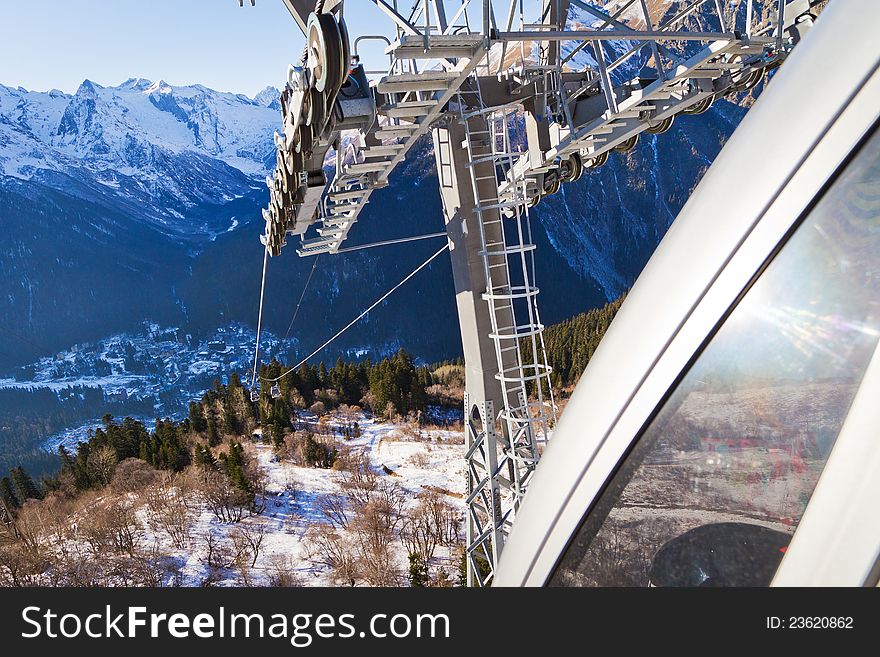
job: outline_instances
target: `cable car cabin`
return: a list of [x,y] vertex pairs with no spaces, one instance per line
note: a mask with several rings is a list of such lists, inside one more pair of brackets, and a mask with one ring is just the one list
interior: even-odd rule
[[258,402],[259,400],[259,391],[257,388],[253,388],[250,392],[250,398],[252,402]]
[[702,180],[637,281],[583,375],[540,462],[500,558],[494,585],[574,586],[877,585],[880,568],[880,404],[880,83],[879,3],[873,0],[832,1],[752,108]]
[[270,390],[270,394],[273,399],[278,399],[282,397],[282,395],[280,387],[277,384],[272,386]]

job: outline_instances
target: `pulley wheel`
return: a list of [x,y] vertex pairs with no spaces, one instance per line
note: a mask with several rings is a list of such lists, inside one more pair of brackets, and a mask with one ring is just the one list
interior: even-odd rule
[[649,125],[646,131],[652,134],[662,134],[669,130],[673,124],[674,116],[670,115],[670,116],[660,121],[654,125]]
[[750,90],[757,86],[763,78],[764,74],[764,69],[760,68],[753,71],[749,76],[745,82],[743,88],[746,90]]
[[342,65],[341,61],[343,53],[342,41],[338,25],[332,15],[311,13],[307,24],[308,46],[308,65],[312,75],[312,83],[319,92],[332,92],[339,88]]
[[620,152],[626,152],[632,150],[636,145],[638,141],[638,134],[636,134],[631,137],[623,142],[614,147],[613,146],[613,150]]
[[338,92],[348,79],[350,70],[351,58],[349,36],[346,24],[344,18],[340,16],[338,24],[342,47],[342,58],[341,75],[339,81],[338,87],[336,91]]
[[584,165],[579,153],[572,153],[567,160],[563,162],[563,166],[561,168],[563,182],[575,182],[581,178],[584,170]]
[[[308,102],[308,112],[303,115],[305,124],[311,126],[321,126],[326,115],[326,99],[325,95],[313,88],[308,90],[307,94]],[[304,101],[304,111],[306,104]]]
[[586,163],[587,168],[596,168],[600,167],[606,163],[609,155],[609,151],[605,151],[599,155],[590,159]]
[[699,101],[693,105],[683,110],[683,113],[691,115],[698,115],[703,113],[711,107],[713,96],[707,96],[707,97]]
[[312,127],[301,124],[300,125],[297,130],[295,141],[295,151],[305,156],[311,152],[313,140],[313,136]]

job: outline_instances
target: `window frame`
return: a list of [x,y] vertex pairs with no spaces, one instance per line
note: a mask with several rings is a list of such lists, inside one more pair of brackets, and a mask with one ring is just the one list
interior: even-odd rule
[[[880,448],[873,448],[866,439],[871,427],[880,428],[880,407],[875,401],[880,393],[880,341],[866,364],[865,371],[817,482],[811,493],[809,502],[795,529],[794,536],[798,536],[804,519],[811,508],[806,537],[790,545],[773,578],[775,585],[802,585],[804,577],[823,585],[843,585],[847,582],[865,582],[876,559],[880,533],[872,537],[872,523],[863,521],[870,509],[865,506],[870,499],[880,501]],[[620,494],[628,487],[630,480],[616,482],[618,474],[627,467],[635,451],[693,368],[703,357],[716,336],[726,324],[744,299],[808,219],[829,190],[861,153],[866,143],[873,138],[880,140],[880,120],[870,127],[835,170],[833,174],[819,189],[743,289],[712,328],[633,438],[600,489],[594,496],[581,522],[572,534],[548,578],[552,580],[580,531],[595,512],[607,514],[596,528],[600,533],[609,512],[615,508]],[[823,481],[825,482],[816,505],[814,501]],[[822,573],[813,568],[816,563],[823,563]],[[841,535],[842,525],[846,526],[846,537]],[[870,559],[866,569],[865,551]],[[605,499],[608,494],[614,495],[612,500]],[[843,516],[848,523],[838,522]]]
[[[785,183],[756,218],[749,233],[734,250],[715,278],[707,283],[705,292],[632,395],[623,405],[615,423],[604,437],[592,460],[567,494],[565,503],[550,525],[530,563],[525,567],[522,582],[527,585],[547,585],[577,531],[649,421],[738,301],[813,205],[871,131],[878,118],[876,99],[880,96],[880,76],[875,67],[817,141],[811,152],[793,168]],[[784,561],[794,561],[791,550]]]

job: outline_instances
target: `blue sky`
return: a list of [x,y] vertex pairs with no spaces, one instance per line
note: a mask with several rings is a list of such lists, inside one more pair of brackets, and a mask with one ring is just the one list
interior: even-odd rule
[[[173,85],[197,83],[219,90],[245,93],[252,96],[268,85],[279,87],[286,78],[286,66],[301,55],[305,39],[280,0],[257,0],[255,7],[239,8],[237,0],[8,0],[3,3],[0,28],[0,83],[42,91],[56,88],[72,94],[86,78],[103,85],[116,85],[131,77],[162,79]],[[352,35],[382,31],[389,24],[373,4],[363,0],[346,2],[346,17]],[[379,56],[380,46],[371,47],[367,63]]]

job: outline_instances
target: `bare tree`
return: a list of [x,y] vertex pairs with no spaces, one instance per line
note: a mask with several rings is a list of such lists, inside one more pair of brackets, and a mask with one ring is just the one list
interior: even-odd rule
[[98,505],[91,509],[78,524],[78,533],[88,543],[94,556],[98,559],[108,553],[134,555],[142,537],[143,530],[132,503],[126,499],[114,499],[102,505]]
[[337,494],[328,494],[319,498],[317,502],[317,508],[330,522],[334,528],[348,529],[351,523],[348,516],[346,496]]
[[147,490],[145,494],[147,522],[153,530],[167,534],[172,543],[176,548],[183,549],[189,545],[191,532],[195,514],[195,510],[178,487],[174,485],[175,481],[172,477],[166,477],[163,482]]
[[236,555],[233,548],[228,541],[209,530],[202,534],[201,539],[204,549],[204,553],[199,560],[208,570],[207,577],[200,583],[204,587],[209,587],[222,580],[223,576],[223,571],[231,568],[235,565]]
[[297,587],[302,586],[302,582],[295,570],[293,562],[289,555],[281,554],[274,554],[269,557],[267,571],[268,569],[269,585],[273,587]]
[[326,525],[316,525],[311,528],[306,535],[306,548],[308,557],[314,562],[329,568],[332,582],[339,585],[355,586],[361,578],[357,557],[357,546],[352,536],[347,532],[336,530]]
[[240,521],[251,502],[248,495],[243,491],[232,485],[227,477],[222,473],[214,471],[205,472],[199,491],[203,500],[219,521],[227,523]]
[[139,458],[128,458],[119,463],[116,467],[111,481],[112,491],[119,493],[137,493],[146,489],[155,483],[158,477],[158,472],[149,464]]
[[354,506],[363,506],[370,500],[378,485],[378,475],[373,469],[368,457],[362,453],[349,453],[347,461],[341,468],[343,473],[341,486],[345,494]]
[[260,522],[255,523],[243,523],[230,533],[234,544],[239,554],[248,554],[250,559],[250,568],[255,567],[260,554],[267,531],[266,523]]
[[24,587],[36,586],[42,583],[42,576],[47,566],[44,557],[30,549],[22,542],[19,541],[0,545],[0,586],[9,587]]

